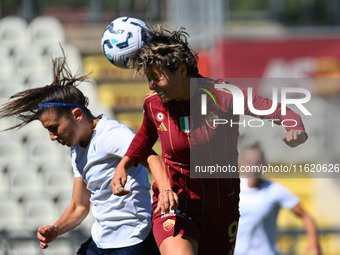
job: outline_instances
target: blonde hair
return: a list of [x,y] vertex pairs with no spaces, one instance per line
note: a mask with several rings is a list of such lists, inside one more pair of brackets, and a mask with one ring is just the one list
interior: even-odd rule
[[189,46],[187,41],[188,33],[184,32],[185,28],[180,28],[174,31],[167,30],[163,26],[159,25],[156,29],[152,28],[149,35],[149,39],[134,55],[129,58],[128,65],[131,68],[135,68],[138,73],[144,75],[151,66],[162,68],[166,68],[172,71],[177,70],[182,63],[186,64],[188,71],[188,75],[194,77],[201,77],[197,66],[198,64],[198,53],[192,50]]

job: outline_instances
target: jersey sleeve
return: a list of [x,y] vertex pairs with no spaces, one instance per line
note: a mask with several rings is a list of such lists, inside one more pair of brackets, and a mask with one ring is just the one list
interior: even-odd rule
[[125,154],[135,135],[134,131],[132,129],[125,125],[121,123],[118,124],[120,125],[117,125],[113,126],[111,130],[109,131],[107,136],[105,138],[105,144],[104,142],[106,152],[110,155],[113,155],[122,158]]
[[295,206],[299,204],[299,198],[282,185],[279,183],[275,183],[275,191],[277,198],[277,202],[279,205],[279,206],[284,208],[290,210]]
[[132,141],[125,155],[130,158],[137,164],[149,153],[158,138],[158,134],[156,126],[152,120],[151,115],[151,103],[144,103],[143,109],[144,111],[142,126],[141,127]]

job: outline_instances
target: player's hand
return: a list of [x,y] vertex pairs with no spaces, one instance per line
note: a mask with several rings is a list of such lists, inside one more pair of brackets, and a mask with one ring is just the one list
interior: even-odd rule
[[282,139],[287,145],[291,147],[295,147],[303,143],[307,140],[308,137],[306,133],[300,130],[290,130],[284,135]]
[[130,191],[125,189],[124,188],[125,185],[127,181],[127,177],[126,170],[118,165],[115,171],[113,178],[111,182],[111,187],[114,194],[120,196],[126,195],[130,193]]
[[156,214],[160,212],[169,212],[171,208],[171,210],[173,210],[177,209],[178,205],[178,197],[176,193],[170,189],[166,189],[168,190],[164,190],[159,193],[157,206],[154,212]]
[[40,241],[40,248],[45,249],[48,247],[48,243],[49,243],[55,240],[58,234],[58,228],[52,225],[46,225],[48,226],[43,226],[39,227],[37,233],[37,237]]

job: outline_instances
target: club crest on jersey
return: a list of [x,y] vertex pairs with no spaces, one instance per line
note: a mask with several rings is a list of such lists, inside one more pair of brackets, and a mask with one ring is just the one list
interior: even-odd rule
[[168,232],[172,230],[175,225],[175,220],[171,219],[167,219],[163,224],[163,229]]
[[192,120],[191,116],[183,116],[185,117],[180,117],[180,126],[182,131],[186,133],[190,133],[192,126]]
[[164,114],[162,112],[158,112],[156,115],[156,120],[160,122],[162,122],[164,119]]

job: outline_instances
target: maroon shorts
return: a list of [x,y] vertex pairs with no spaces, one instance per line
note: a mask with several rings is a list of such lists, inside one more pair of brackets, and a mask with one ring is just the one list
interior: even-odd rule
[[232,255],[234,250],[236,239],[239,215],[238,206],[238,201],[237,204],[228,206],[221,209],[215,209],[200,213],[190,211],[182,212],[177,210],[161,215],[160,213],[153,216],[153,233],[158,246],[160,246],[161,243],[165,238],[182,234],[190,237],[196,241],[198,245],[198,254],[200,255],[223,254]]

